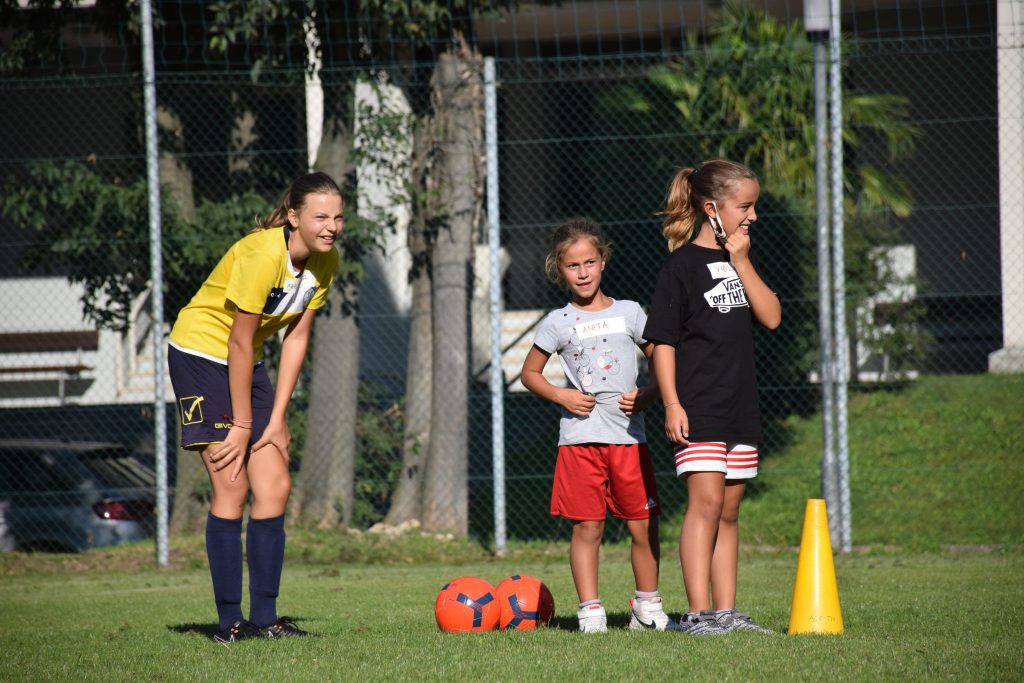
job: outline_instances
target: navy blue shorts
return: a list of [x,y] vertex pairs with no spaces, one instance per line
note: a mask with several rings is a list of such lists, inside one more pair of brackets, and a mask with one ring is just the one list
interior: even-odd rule
[[[208,445],[223,442],[230,428],[229,418],[232,414],[227,366],[168,346],[168,362],[169,374],[176,398],[181,431],[181,448],[193,450],[203,450]],[[252,385],[252,417],[253,421],[250,445],[261,437],[269,422],[273,407],[274,389],[263,362],[259,361],[254,367]]]

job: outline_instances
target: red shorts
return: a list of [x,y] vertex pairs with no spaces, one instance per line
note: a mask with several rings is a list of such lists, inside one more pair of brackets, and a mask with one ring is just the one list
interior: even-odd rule
[[605,520],[607,508],[615,518],[630,520],[651,518],[661,512],[651,460],[646,443],[636,444],[588,444],[564,445],[559,447],[555,470],[550,509],[551,514],[579,521]]

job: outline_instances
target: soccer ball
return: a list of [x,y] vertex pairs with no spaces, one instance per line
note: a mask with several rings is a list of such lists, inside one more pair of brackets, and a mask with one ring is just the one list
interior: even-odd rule
[[514,575],[504,580],[497,586],[495,594],[500,605],[499,627],[508,630],[526,630],[535,629],[539,625],[549,626],[554,614],[554,601],[551,592],[543,582],[531,576],[525,575]]
[[435,616],[439,629],[448,632],[492,631],[497,626],[499,617],[499,607],[495,597],[494,588],[489,582],[477,577],[466,576],[452,580],[442,588],[435,602]]

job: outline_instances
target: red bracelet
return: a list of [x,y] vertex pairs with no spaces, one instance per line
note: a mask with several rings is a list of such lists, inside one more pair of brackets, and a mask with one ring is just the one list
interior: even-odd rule
[[229,422],[232,426],[247,429],[252,429],[253,419],[239,419],[233,418],[227,415],[224,415],[223,418]]

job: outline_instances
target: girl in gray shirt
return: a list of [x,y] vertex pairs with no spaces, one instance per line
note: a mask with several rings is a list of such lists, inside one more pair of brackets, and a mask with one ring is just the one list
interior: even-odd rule
[[[574,217],[555,230],[545,268],[550,279],[568,289],[571,303],[547,315],[540,325],[522,369],[522,382],[529,390],[561,407],[560,435],[551,502],[551,514],[573,521],[569,561],[579,600],[579,630],[586,632],[606,632],[607,616],[598,594],[598,557],[607,511],[625,521],[632,538],[631,558],[637,587],[631,603],[630,629],[665,629],[672,624],[663,608],[658,589],[660,552],[658,527],[659,503],[651,461],[647,448],[642,410],[659,395],[656,383],[637,389],[637,346],[650,359],[653,347],[641,336],[647,317],[636,302],[610,299],[601,289],[601,277],[611,252],[597,225],[587,219]],[[552,354],[557,354],[570,386],[558,388],[547,381],[542,370]]]

